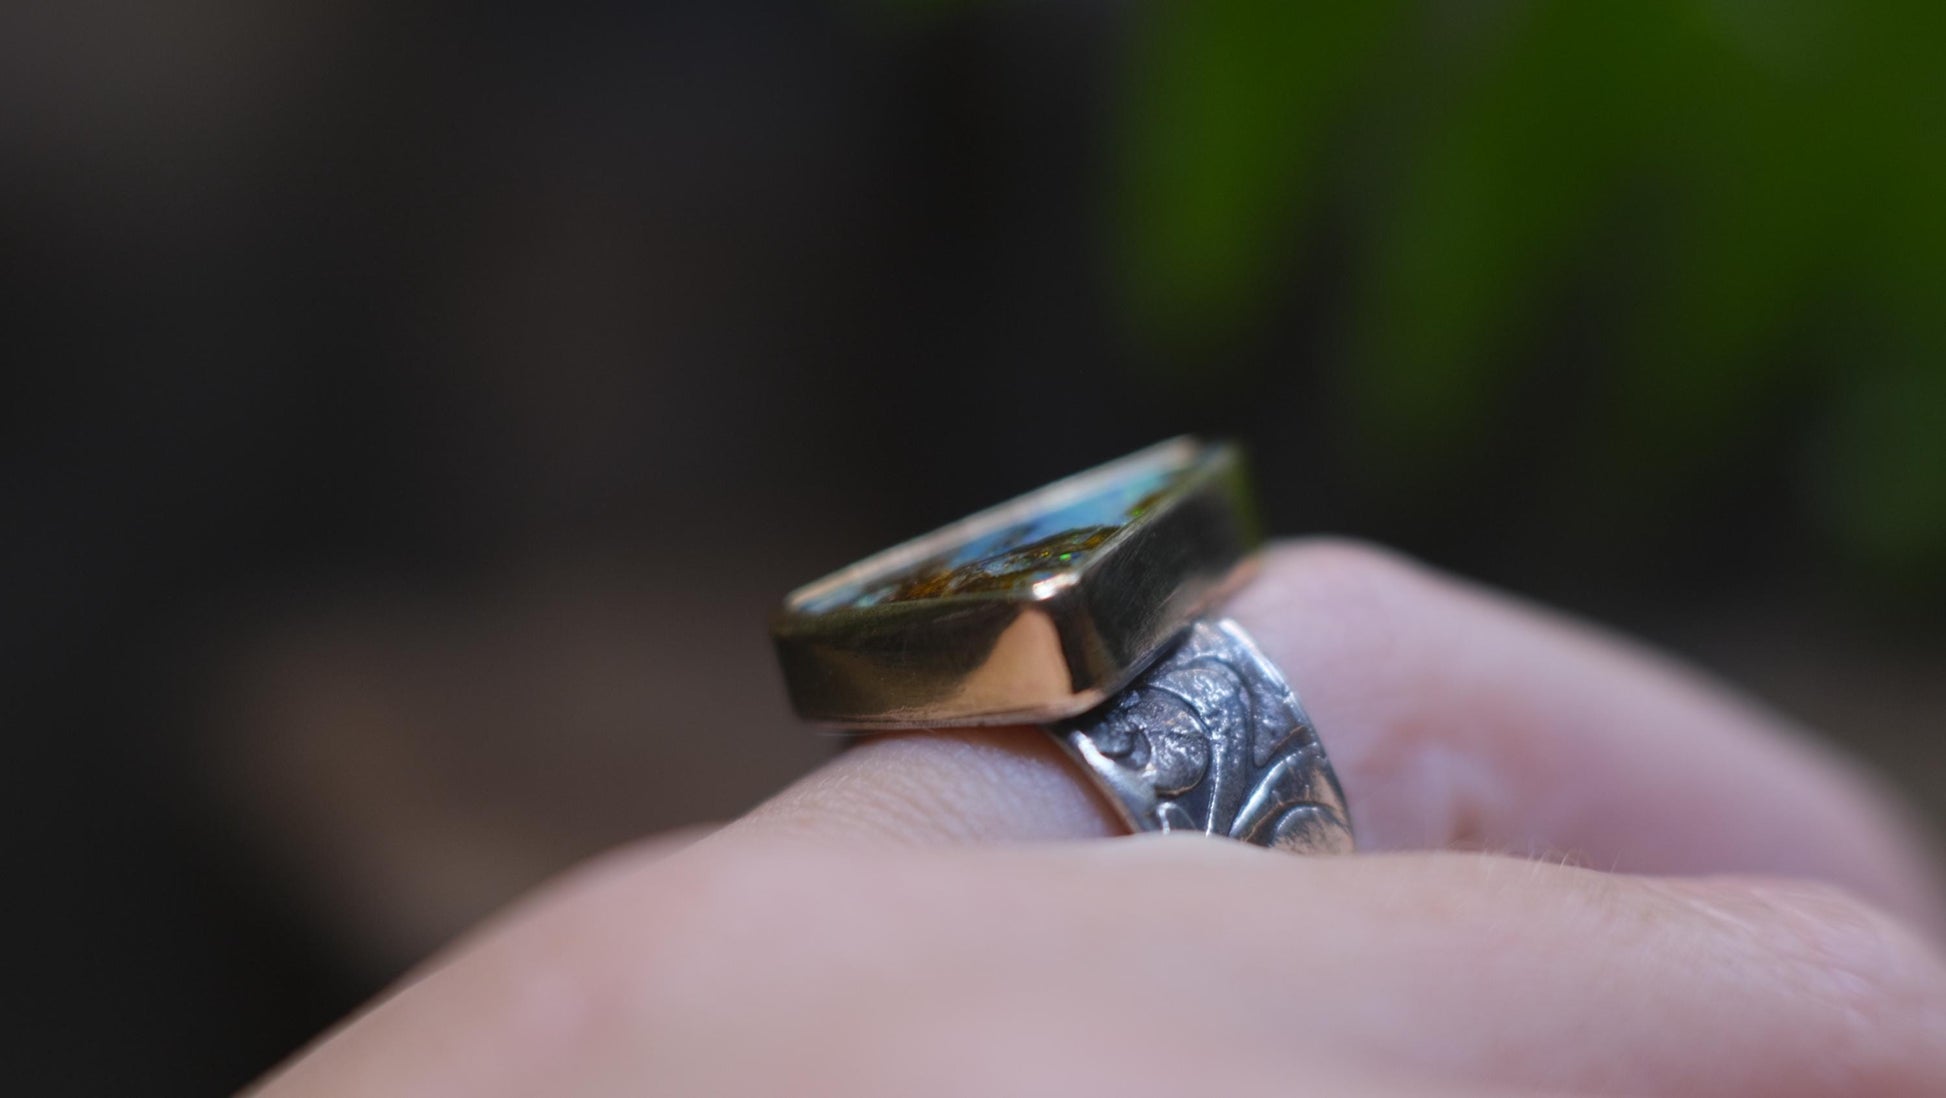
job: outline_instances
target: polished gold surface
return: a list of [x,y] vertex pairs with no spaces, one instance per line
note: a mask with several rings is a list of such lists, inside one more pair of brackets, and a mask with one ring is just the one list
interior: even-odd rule
[[1237,579],[1259,538],[1242,459],[1234,445],[1177,438],[1051,485],[875,555],[790,594],[773,621],[772,634],[794,708],[807,720],[865,728],[1049,722],[1084,712],[1121,688]]

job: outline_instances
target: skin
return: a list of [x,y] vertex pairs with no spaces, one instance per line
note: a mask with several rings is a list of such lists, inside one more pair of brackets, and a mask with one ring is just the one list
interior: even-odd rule
[[1364,853],[1308,860],[1200,837],[1122,837],[1105,807],[1043,737],[1016,729],[877,737],[706,837],[651,840],[576,871],[468,937],[258,1086],[264,1098],[316,1095],[1170,1095],[1946,1095],[1946,968],[1935,946],[1946,912],[1930,863],[1889,795],[1851,765],[1781,721],[1679,667],[1616,639],[1354,544],[1307,542],[1271,550],[1260,577],[1227,607],[1304,694],[1345,787]]

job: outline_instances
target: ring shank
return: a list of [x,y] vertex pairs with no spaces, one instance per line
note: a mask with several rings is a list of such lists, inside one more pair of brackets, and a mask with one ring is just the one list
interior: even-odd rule
[[1344,796],[1312,723],[1293,690],[1234,620],[1207,617],[1192,624],[1182,637],[1120,693],[1099,708],[1046,729],[1082,767],[1133,831],[1197,831],[1297,853],[1350,853],[1354,840]]

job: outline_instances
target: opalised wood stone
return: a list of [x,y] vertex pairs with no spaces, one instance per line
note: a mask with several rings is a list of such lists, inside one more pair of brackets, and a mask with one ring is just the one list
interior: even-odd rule
[[791,594],[773,621],[773,637],[792,701],[800,716],[823,723],[872,728],[1046,722],[1082,713],[1117,691],[1238,577],[1259,537],[1241,458],[1234,446],[1181,437],[1073,476],[863,560]]

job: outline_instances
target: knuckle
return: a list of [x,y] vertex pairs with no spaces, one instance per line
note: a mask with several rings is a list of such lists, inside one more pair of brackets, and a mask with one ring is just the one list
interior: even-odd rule
[[[1398,623],[1423,618],[1429,601],[1438,599],[1446,585],[1424,566],[1390,550],[1368,543],[1333,537],[1281,542],[1266,550],[1259,578],[1239,591],[1232,605],[1247,625],[1261,625],[1274,642],[1286,635],[1307,645],[1319,633],[1331,636],[1334,650],[1352,649],[1352,654],[1312,653],[1320,658],[1362,660],[1379,655],[1397,644]],[[1308,624],[1301,635],[1290,626],[1299,620]]]
[[1333,535],[1281,541],[1269,549],[1269,568],[1280,574],[1311,583],[1366,593],[1386,591],[1423,584],[1428,576],[1423,565],[1397,551],[1373,542]]
[[1296,688],[1329,734],[1329,751],[1368,836],[1386,846],[1483,848],[1502,842],[1494,827],[1510,817],[1508,793],[1548,741],[1521,731],[1533,725],[1519,679],[1494,668],[1482,670],[1451,650],[1453,643],[1499,644],[1497,619],[1475,614],[1452,581],[1405,556],[1369,543],[1327,537],[1282,543],[1269,551],[1259,581],[1245,586],[1232,603],[1234,614]]

